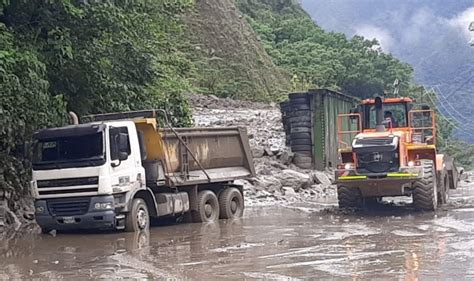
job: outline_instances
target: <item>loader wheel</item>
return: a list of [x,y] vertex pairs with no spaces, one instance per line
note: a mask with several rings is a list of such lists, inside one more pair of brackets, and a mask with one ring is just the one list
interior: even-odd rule
[[144,200],[140,198],[135,198],[132,203],[132,207],[130,211],[126,216],[125,221],[125,232],[136,232],[149,229],[150,223],[150,219],[148,209],[146,204]]
[[359,188],[355,187],[352,188],[344,186],[339,186],[338,184],[337,188],[338,196],[339,209],[361,209],[363,206],[363,198]]
[[219,203],[217,197],[213,191],[207,190],[203,190],[198,193],[198,210],[192,212],[192,216],[193,222],[214,222],[218,220],[220,211],[219,208]]
[[227,188],[221,192],[219,196],[220,218],[223,219],[229,219],[238,218],[242,217],[244,209],[244,202],[243,197],[240,191],[236,188]]
[[422,160],[421,164],[423,171],[423,178],[418,180],[415,184],[415,188],[413,194],[413,203],[416,208],[423,211],[432,211],[436,210],[438,203],[438,198],[436,177],[436,173],[434,169],[434,164],[432,160]]

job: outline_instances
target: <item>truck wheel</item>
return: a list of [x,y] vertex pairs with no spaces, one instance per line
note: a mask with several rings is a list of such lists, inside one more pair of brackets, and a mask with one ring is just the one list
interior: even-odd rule
[[434,211],[437,207],[438,203],[438,199],[436,179],[436,175],[434,169],[434,164],[432,160],[422,160],[423,178],[416,181],[415,184],[415,188],[413,192],[413,203],[416,208],[425,211]]
[[338,198],[339,208],[342,209],[360,209],[363,207],[363,203],[364,203],[362,195],[359,189],[360,188],[354,187],[352,188],[344,186],[339,186],[338,184],[337,188]]
[[144,200],[140,198],[135,198],[132,203],[132,207],[130,211],[126,216],[125,221],[125,232],[136,232],[149,229],[150,223],[150,219],[149,215],[148,208]]
[[220,218],[223,219],[230,219],[242,217],[244,209],[244,202],[243,197],[240,191],[236,188],[228,188],[223,190],[219,196]]
[[213,191],[207,190],[201,190],[198,195],[198,210],[192,212],[193,222],[213,222],[219,220],[219,205],[217,197]]

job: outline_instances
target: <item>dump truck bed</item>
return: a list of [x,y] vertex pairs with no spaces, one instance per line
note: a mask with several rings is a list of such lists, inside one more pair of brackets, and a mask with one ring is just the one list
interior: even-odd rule
[[228,128],[191,128],[163,129],[159,130],[162,139],[164,150],[164,156],[165,176],[176,186],[230,181],[232,180],[251,177],[255,176],[255,171],[247,133],[246,129],[241,127],[230,127]]

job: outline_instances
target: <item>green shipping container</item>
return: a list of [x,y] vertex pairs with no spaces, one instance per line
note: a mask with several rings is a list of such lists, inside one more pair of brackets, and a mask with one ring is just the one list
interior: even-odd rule
[[[290,106],[288,116],[301,116],[306,107],[299,105],[291,107],[292,99],[299,102],[307,100],[311,117],[311,140],[312,168],[319,170],[323,170],[326,168],[335,168],[339,161],[339,154],[338,152],[339,146],[337,122],[339,114],[347,114],[359,103],[359,99],[340,93],[325,89],[310,90],[306,93],[296,93],[290,94]],[[343,124],[343,130],[352,130],[352,124]],[[299,145],[293,146],[291,143],[296,141],[290,137],[290,146],[295,149]],[[290,131],[294,130],[292,125]],[[292,133],[290,136],[294,136]]]

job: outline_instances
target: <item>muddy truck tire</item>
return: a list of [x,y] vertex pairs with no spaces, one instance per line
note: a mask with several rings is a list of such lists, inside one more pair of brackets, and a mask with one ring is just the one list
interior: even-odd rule
[[342,209],[359,209],[363,208],[364,202],[362,195],[359,189],[360,188],[350,188],[342,185],[338,185],[337,188],[338,198],[339,208]]
[[135,198],[132,202],[132,206],[130,212],[126,215],[125,222],[125,232],[136,232],[149,229],[150,225],[150,218],[147,205],[143,199],[139,198]]
[[244,200],[242,195],[240,191],[236,188],[227,188],[221,192],[219,196],[219,200],[220,218],[223,219],[231,219],[238,218],[242,217],[244,209]]
[[213,191],[209,190],[203,190],[198,193],[198,210],[191,213],[193,222],[205,222],[203,223],[211,222],[215,222],[219,219],[220,211],[218,199],[216,195]]
[[415,188],[413,192],[413,203],[414,207],[420,210],[425,211],[432,211],[436,210],[438,203],[437,185],[436,178],[436,174],[434,166],[434,162],[431,160],[422,160],[421,163],[423,171],[423,178],[419,179],[415,184]]

